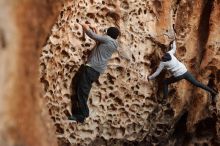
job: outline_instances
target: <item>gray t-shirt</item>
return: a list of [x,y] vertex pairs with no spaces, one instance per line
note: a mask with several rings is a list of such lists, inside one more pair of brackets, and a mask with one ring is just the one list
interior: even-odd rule
[[98,42],[98,45],[93,49],[91,54],[88,59],[87,64],[94,69],[100,73],[103,73],[107,67],[107,63],[110,58],[115,51],[117,51],[118,44],[116,40],[107,35],[99,35],[95,33],[91,30],[87,30],[86,33],[90,38]]

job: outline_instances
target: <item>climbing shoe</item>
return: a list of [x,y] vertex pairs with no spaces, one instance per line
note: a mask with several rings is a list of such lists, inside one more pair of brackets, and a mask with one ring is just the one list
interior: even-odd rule
[[81,123],[84,123],[85,120],[86,119],[82,118],[72,115],[73,116],[69,116],[68,119],[71,120]]

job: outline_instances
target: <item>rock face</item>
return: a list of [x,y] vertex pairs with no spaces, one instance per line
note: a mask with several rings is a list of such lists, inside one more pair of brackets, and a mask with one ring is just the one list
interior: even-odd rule
[[1,0],[0,3],[0,75],[0,89],[1,87],[0,96],[0,118],[1,116],[0,125],[0,146],[48,146],[50,145],[57,146],[57,141],[54,134],[54,130],[52,124],[49,124],[51,121],[48,115],[48,111],[42,101],[42,92],[39,87],[39,57],[42,46],[45,45],[47,35],[50,33],[52,24],[54,23],[59,13],[61,6],[61,1],[57,0]]
[[[164,52],[168,50],[167,46],[174,37],[173,23],[176,31],[177,45],[177,56],[187,67],[190,72],[201,82],[217,90],[220,90],[220,41],[219,37],[220,33],[220,0],[194,0],[190,1],[184,0],[122,0],[118,1],[110,0],[76,0],[74,1],[66,1],[57,22],[53,26],[51,35],[48,40],[47,44],[43,49],[40,60],[41,81],[45,92],[44,96],[47,101],[49,112],[56,128],[56,132],[60,146],[79,145],[113,145],[117,146],[128,145],[212,145],[220,145],[219,138],[219,126],[220,122],[218,112],[220,103],[217,101],[217,108],[210,103],[210,95],[206,92],[198,88],[194,87],[187,82],[183,80],[170,86],[170,93],[165,105],[161,104],[162,96],[161,87],[162,78],[170,76],[164,72],[154,81],[149,82],[143,80],[143,76],[148,75],[155,71],[160,59]],[[117,25],[121,30],[121,35],[119,40],[120,48],[123,52],[113,54],[112,59],[109,61],[108,68],[101,76],[98,82],[94,83],[88,102],[90,109],[90,117],[86,119],[85,124],[77,124],[66,119],[70,114],[71,80],[81,64],[85,63],[87,57],[91,49],[95,46],[95,42],[88,37],[83,35],[82,29],[79,23],[87,21],[97,28],[99,33],[103,34],[106,28]],[[130,59],[128,62],[125,57]]]

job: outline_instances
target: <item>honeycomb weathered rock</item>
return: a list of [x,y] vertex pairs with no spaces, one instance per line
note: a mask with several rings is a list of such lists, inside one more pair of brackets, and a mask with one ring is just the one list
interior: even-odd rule
[[[185,81],[181,81],[170,86],[169,98],[167,100],[168,105],[161,105],[161,80],[166,76],[163,72],[156,80],[151,82],[143,81],[142,77],[151,73],[155,70],[163,53],[168,50],[165,48],[174,37],[172,26],[174,24],[177,34],[177,57],[187,66],[188,70],[194,74],[199,81],[215,89],[220,89],[220,56],[219,52],[220,42],[219,38],[220,32],[220,25],[218,17],[220,16],[220,4],[218,0],[206,0],[202,1],[198,0],[189,1],[185,0],[148,0],[144,1],[138,0],[120,0],[119,11],[117,5],[117,1],[109,0],[76,0],[66,2],[60,15],[58,20],[53,28],[47,44],[43,49],[41,56],[41,80],[43,84],[45,92],[45,97],[52,118],[57,129],[56,133],[61,145],[64,143],[67,145],[98,145],[140,145],[144,144],[155,145],[159,144],[166,145],[181,144],[185,145],[194,144],[216,144],[218,139],[219,127],[219,116],[216,110],[209,110],[210,104],[208,94],[204,91],[194,87]],[[90,109],[90,117],[86,120],[85,124],[77,124],[67,120],[67,116],[70,115],[70,87],[72,78],[81,64],[85,63],[87,56],[96,43],[88,37],[83,35],[82,29],[79,23],[87,21],[97,28],[99,33],[104,33],[104,30],[110,26],[119,25],[122,34],[119,40],[120,47],[123,51],[126,57],[130,58],[130,61],[126,60],[117,53],[113,54],[112,59],[109,61],[108,68],[105,72],[93,86],[90,95],[88,102]],[[205,134],[199,137],[199,133],[204,133],[201,125],[205,126],[207,131],[211,130],[212,134]],[[212,127],[207,126],[208,122],[214,123]],[[216,131],[212,132],[213,126]],[[187,139],[189,135],[193,137]]]

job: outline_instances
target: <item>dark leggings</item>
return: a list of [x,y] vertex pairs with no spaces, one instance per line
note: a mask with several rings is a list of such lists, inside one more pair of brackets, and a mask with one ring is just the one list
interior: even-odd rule
[[74,93],[71,98],[72,102],[72,113],[77,119],[82,120],[89,116],[89,109],[87,103],[88,98],[90,91],[92,87],[92,83],[98,80],[100,73],[96,71],[92,68],[88,66],[82,64],[80,68],[74,77],[72,82],[73,86],[72,84],[73,89],[72,89]]
[[212,94],[216,94],[216,92],[214,90],[207,86],[199,82],[195,79],[191,73],[187,72],[182,75],[175,77],[173,76],[164,80],[163,83],[163,91],[164,97],[165,99],[168,95],[168,85],[170,84],[181,80],[184,79],[188,81],[192,84],[196,86],[197,87],[199,87],[211,93]]

